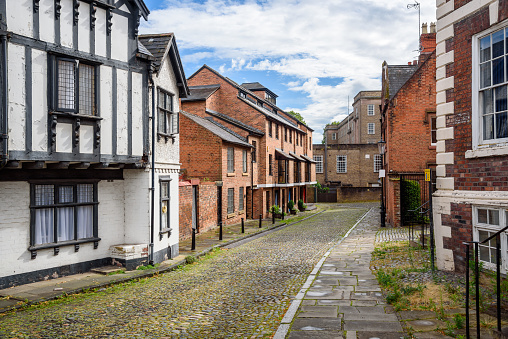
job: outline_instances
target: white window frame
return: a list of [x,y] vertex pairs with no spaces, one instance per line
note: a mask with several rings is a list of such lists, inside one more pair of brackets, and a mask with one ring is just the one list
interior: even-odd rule
[[[492,206],[474,206],[473,211],[473,241],[479,241],[479,231],[486,231],[495,233],[503,228],[507,225],[508,221],[508,210],[504,208],[500,208]],[[478,222],[478,209],[495,210],[499,211],[499,225],[496,225],[481,223]],[[501,234],[501,273],[507,274],[508,269],[508,232],[506,231]],[[496,269],[496,264],[482,260],[480,254],[479,260],[484,263],[484,267],[490,269]],[[479,245],[481,249],[482,245]],[[494,253],[495,256],[495,250]]]
[[[429,117],[430,130],[431,138],[431,146],[435,146],[437,145],[437,116],[433,115]],[[433,132],[435,132],[436,134],[436,140],[434,143],[432,139]],[[433,122],[434,120],[435,124],[435,129],[432,128]]]
[[377,173],[378,173],[381,168],[382,170],[382,156],[379,154],[374,154],[373,158],[373,162],[374,172]]
[[313,160],[316,161],[316,173],[323,173],[323,156],[321,155],[313,155]]
[[[492,156],[493,151],[497,156],[498,155],[508,154],[508,138],[485,140],[483,140],[483,121],[480,110],[480,66],[480,40],[490,34],[502,29],[508,28],[508,20],[506,20],[501,23],[473,36],[472,41],[472,99],[471,103],[472,113],[472,151],[466,151],[466,158],[471,158],[485,156]],[[505,65],[505,73],[508,66],[508,65]],[[503,83],[508,85],[508,80]],[[499,84],[495,86],[501,86]],[[495,88],[493,86],[489,88]]]
[[368,123],[367,126],[367,131],[368,129],[367,133],[370,135],[374,135],[375,133],[375,123]]
[[374,116],[375,114],[374,105],[372,104],[368,104],[367,107],[367,112],[368,116]]
[[235,164],[234,147],[228,147],[227,150],[227,173],[234,173],[235,171]]
[[332,140],[336,140],[337,138],[337,133],[332,133]]
[[337,155],[336,158],[336,172],[339,173],[347,173],[347,155]]
[[247,156],[247,150],[243,150],[242,153],[242,168],[243,172],[241,173],[248,173]]

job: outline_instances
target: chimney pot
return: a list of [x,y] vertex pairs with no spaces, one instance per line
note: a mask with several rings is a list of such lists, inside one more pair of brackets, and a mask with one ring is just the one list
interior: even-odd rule
[[430,29],[430,33],[436,33],[436,24],[435,22],[431,22]]
[[408,65],[412,65],[412,62],[408,62]]
[[418,61],[417,60],[413,60],[413,63],[411,64],[416,65],[418,64]]
[[422,34],[426,34],[428,33],[427,28],[428,27],[427,23],[423,23],[422,26]]

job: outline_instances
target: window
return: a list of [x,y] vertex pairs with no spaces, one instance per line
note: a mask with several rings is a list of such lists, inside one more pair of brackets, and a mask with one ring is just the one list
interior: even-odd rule
[[367,107],[367,111],[369,116],[373,116],[374,114],[374,106],[373,104],[369,104]]
[[269,212],[271,207],[270,200],[270,192],[268,191],[266,191],[266,211]]
[[375,123],[368,123],[368,134],[375,134]]
[[436,124],[437,120],[435,116],[430,118],[431,136],[431,144],[434,145],[437,143],[437,126]]
[[243,150],[242,155],[242,167],[243,173],[247,173],[247,150]]
[[296,131],[295,134],[295,140],[297,147],[299,144],[299,137]]
[[273,155],[271,154],[269,154],[269,175],[272,176],[273,176]]
[[287,129],[288,128],[284,127],[284,141],[287,142],[288,140],[288,136]]
[[[484,241],[506,226],[508,222],[508,210],[497,208],[478,207],[475,208],[474,225],[474,232],[473,236],[474,240],[482,242]],[[479,245],[479,259],[485,263],[485,267],[494,268],[496,263],[496,250],[497,242],[496,237],[484,243]],[[504,231],[500,236],[501,244],[501,269],[502,273],[506,273],[508,268],[508,232]]]
[[375,154],[374,157],[374,172],[379,172],[380,169],[382,169],[382,156],[379,154]]
[[244,209],[244,187],[240,187],[239,190],[239,211],[243,211]]
[[170,228],[170,215],[169,211],[170,205],[170,180],[161,180],[160,183],[160,231],[165,230]]
[[173,112],[174,108],[173,103],[173,95],[166,92],[159,88],[158,95],[158,133],[167,136],[179,133],[179,116],[177,112]]
[[337,138],[337,134],[336,133],[332,133],[332,140],[336,140]]
[[228,188],[228,200],[227,209],[227,213],[230,214],[234,213],[234,188]]
[[[508,80],[506,75],[505,62],[505,56],[508,54],[505,48],[505,38],[507,29],[502,29],[483,36],[479,40],[475,40],[476,46],[473,50],[473,62],[474,68],[473,72],[479,79],[473,82],[473,93],[478,92],[478,99],[473,94],[473,104],[478,100],[477,104],[473,106],[473,111],[479,110],[479,113],[473,122],[480,126],[478,133],[480,143],[489,143],[504,142],[508,141],[508,101],[507,88]],[[475,143],[479,142],[475,139]]]
[[228,147],[227,152],[227,172],[230,173],[234,173],[234,148],[232,147]]
[[289,142],[292,143],[292,135],[293,133],[290,129],[289,131]]
[[336,157],[336,172],[339,173],[347,173],[347,156],[345,155],[339,155],[337,156]]
[[268,131],[269,137],[272,137],[272,126],[273,128],[272,123],[270,120],[268,123]]
[[254,147],[252,151],[252,162],[256,162],[257,160],[257,145],[256,141],[253,140],[252,143],[253,147]]
[[300,144],[303,148],[304,145],[303,144],[303,136],[301,133],[300,138]]
[[57,58],[56,67],[57,74],[56,95],[57,93],[56,103],[58,111],[83,114],[84,115],[97,115],[97,110],[96,85],[97,81],[96,76],[96,66],[87,64],[77,60],[71,59]]
[[98,202],[97,187],[97,183],[83,183],[79,184],[67,183],[60,184],[31,184],[31,213],[32,217],[31,230],[32,234],[31,245],[38,245],[63,242],[84,239],[90,239],[97,238],[97,223],[96,219]]
[[247,98],[247,96],[245,92],[240,91],[239,94],[240,97],[243,98]]
[[311,136],[310,138],[309,136],[309,150],[313,149],[312,148]]
[[278,141],[279,138],[279,128],[278,124],[276,124],[275,129],[275,136]]
[[314,161],[316,161],[316,173],[323,173],[323,156],[321,155],[314,155],[313,158]]
[[257,105],[261,107],[263,107],[263,102],[261,101],[257,101]]

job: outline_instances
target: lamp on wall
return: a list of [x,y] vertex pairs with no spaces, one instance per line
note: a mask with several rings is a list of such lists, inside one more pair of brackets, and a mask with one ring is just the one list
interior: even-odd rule
[[380,217],[381,219],[381,227],[385,227],[385,219],[386,213],[384,201],[384,180],[385,176],[384,165],[384,155],[386,151],[386,143],[387,142],[382,139],[378,142],[378,147],[379,153],[381,156],[381,166],[379,172],[379,176],[381,180],[381,190],[382,188],[381,195]]

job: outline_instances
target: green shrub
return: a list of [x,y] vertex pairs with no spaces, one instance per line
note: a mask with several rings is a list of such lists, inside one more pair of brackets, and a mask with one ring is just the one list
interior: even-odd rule
[[298,208],[301,210],[305,210],[306,206],[303,201],[302,199],[299,199],[297,203],[298,204]]
[[189,255],[185,257],[185,260],[187,264],[193,264],[197,260],[195,256]]
[[295,201],[291,200],[288,202],[288,206],[289,210],[293,210],[294,208],[294,202]]
[[327,193],[329,191],[329,187],[325,187],[320,184],[321,183],[318,183],[314,184],[314,187],[316,187],[318,191],[318,193]]
[[270,213],[277,214],[281,214],[281,211],[279,206],[275,205],[273,205],[270,209]]
[[404,220],[416,222],[423,222],[423,216],[419,212],[418,208],[419,208],[421,204],[421,194],[420,185],[418,181],[410,180],[401,180],[400,186],[401,194],[405,199],[401,199],[402,210],[405,211]]

